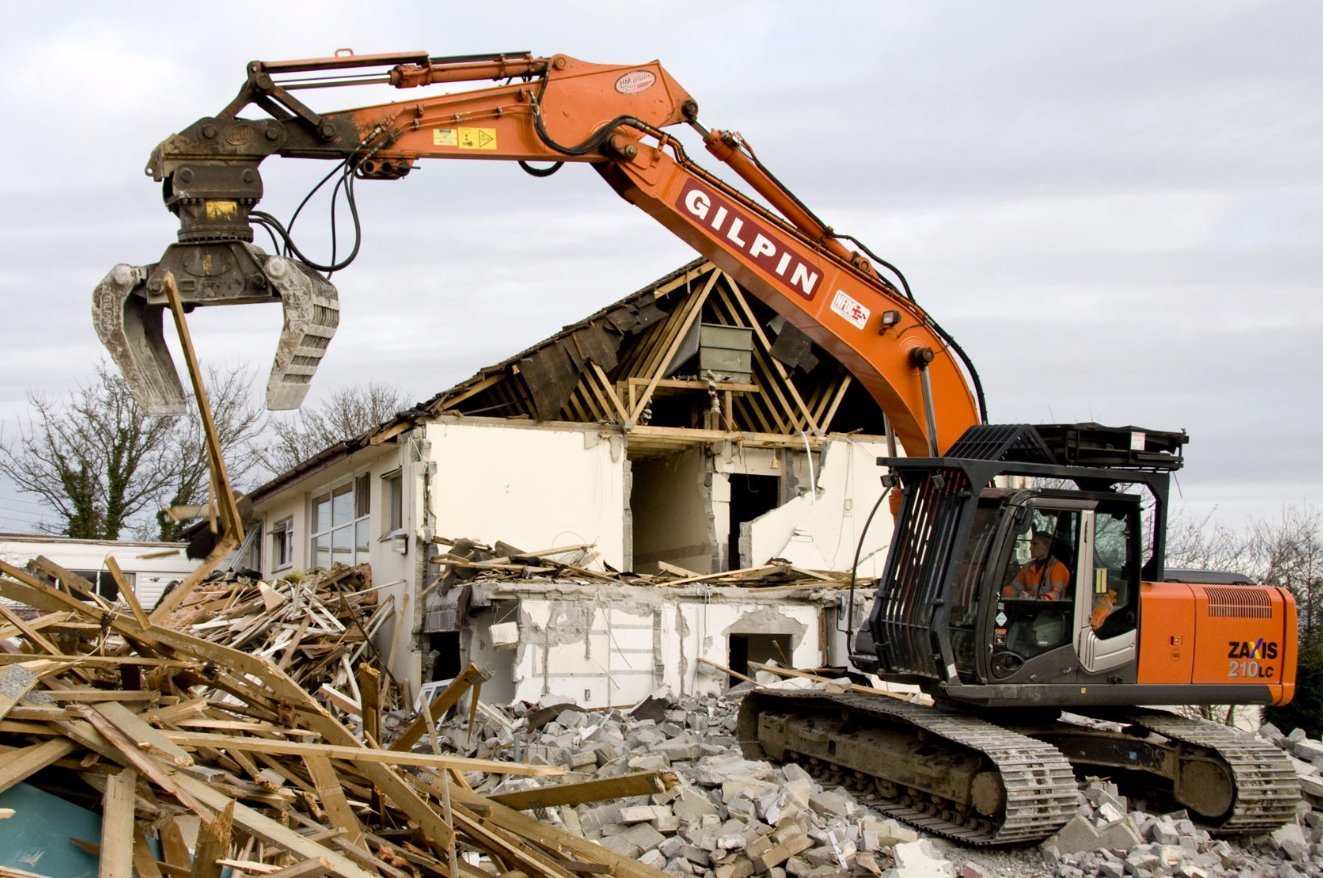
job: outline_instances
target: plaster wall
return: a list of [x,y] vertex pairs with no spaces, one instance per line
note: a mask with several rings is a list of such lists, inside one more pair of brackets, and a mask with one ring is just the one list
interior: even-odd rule
[[[876,458],[887,455],[885,442],[840,438],[831,441],[820,456],[811,481],[806,477],[799,484],[804,491],[781,506],[753,520],[749,525],[752,563],[758,565],[779,557],[797,566],[817,570],[849,570],[865,524],[883,490]],[[892,518],[884,501],[868,529],[857,574],[864,578],[880,576],[892,530]]]
[[590,427],[556,426],[511,426],[506,422],[485,422],[444,418],[425,426],[430,469],[427,507],[435,534],[492,543],[499,540],[529,551],[584,544],[594,544],[603,561],[619,569],[624,567],[626,458],[622,439]]
[[[715,551],[714,529],[724,507],[714,495],[707,470],[707,454],[701,447],[658,459],[634,461],[632,471],[633,486],[630,499],[633,527],[633,569],[641,573],[656,573],[659,560],[702,574],[714,572]],[[727,487],[724,498],[728,507],[729,492]]]
[[816,601],[755,599],[734,588],[701,590],[672,595],[653,588],[573,586],[541,592],[518,592],[517,631],[502,635],[508,646],[493,646],[492,617],[474,619],[472,660],[479,663],[492,657],[511,668],[509,700],[544,701],[559,699],[593,707],[636,703],[664,685],[681,694],[721,693],[730,685],[726,674],[697,660],[702,658],[724,667],[729,663],[730,637],[745,634],[782,634],[791,637],[793,664],[802,667],[822,665],[825,655],[818,615],[824,610]]

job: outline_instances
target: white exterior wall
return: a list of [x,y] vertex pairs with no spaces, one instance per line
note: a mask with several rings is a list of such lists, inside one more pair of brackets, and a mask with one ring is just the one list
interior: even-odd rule
[[602,560],[618,569],[624,566],[626,539],[626,455],[622,436],[590,427],[534,425],[513,427],[507,422],[447,418],[427,424],[426,431],[433,471],[429,479],[429,502],[436,535],[472,539],[489,544],[499,540],[529,552],[582,544],[594,544]]
[[516,638],[499,638],[505,645],[493,644],[492,624],[500,619],[493,613],[474,619],[470,661],[492,669],[509,669],[509,691],[492,692],[491,697],[534,702],[558,699],[593,707],[634,704],[664,685],[681,694],[718,694],[729,686],[726,674],[698,659],[728,666],[731,634],[781,634],[791,636],[793,665],[810,668],[824,664],[826,645],[820,639],[820,602],[782,595],[775,599],[759,598],[744,590],[728,588],[670,594],[644,587],[567,585],[506,589],[507,606],[518,606]]
[[153,609],[168,585],[182,580],[198,566],[199,560],[186,558],[185,544],[142,541],[112,541],[82,540],[50,536],[10,534],[0,536],[0,560],[21,568],[38,556],[44,556],[68,570],[107,572],[106,561],[113,556],[123,572],[131,578],[135,595],[144,608]]
[[[310,563],[311,499],[364,474],[369,475],[369,558],[373,587],[380,590],[380,601],[393,604],[395,614],[378,632],[375,643],[383,655],[397,657],[391,672],[415,694],[420,681],[419,657],[412,633],[416,623],[414,616],[418,558],[426,556],[429,547],[409,533],[410,524],[421,520],[421,474],[425,467],[419,450],[406,436],[399,444],[365,448],[347,458],[291,484],[254,508],[254,515],[261,519],[261,565],[264,578],[276,578],[307,569]],[[385,512],[386,502],[382,476],[400,469],[403,494],[403,522],[407,537],[401,542],[387,537]],[[289,565],[275,566],[272,555],[271,527],[289,517],[292,528],[292,561]]]
[[[885,442],[838,438],[831,441],[820,456],[820,467],[813,473],[814,493],[806,473],[799,477],[803,493],[751,522],[753,565],[765,564],[770,558],[781,558],[799,567],[816,570],[849,571],[867,518],[883,491],[880,479],[884,473],[875,460],[887,454]],[[880,576],[892,530],[893,519],[885,500],[869,527],[858,570],[860,577]],[[797,455],[798,460],[807,460],[807,455]]]

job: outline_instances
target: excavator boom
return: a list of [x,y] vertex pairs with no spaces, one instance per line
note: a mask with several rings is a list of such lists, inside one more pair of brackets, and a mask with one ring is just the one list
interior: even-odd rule
[[[266,401],[271,408],[297,408],[338,324],[338,295],[325,276],[344,265],[319,265],[302,257],[286,236],[286,255],[270,255],[254,244],[253,223],[273,226],[275,220],[255,209],[263,194],[259,165],[271,155],[341,161],[347,179],[400,179],[422,158],[514,160],[538,176],[552,170],[529,163],[589,163],[620,194],[722,268],[850,369],[884,409],[902,446],[911,454],[935,455],[983,416],[972,384],[978,380],[955,344],[913,299],[884,277],[868,258],[851,251],[759,162],[738,133],[705,129],[697,120],[697,103],[658,62],[627,66],[593,64],[558,55],[543,59],[524,53],[435,58],[416,53],[251,64],[243,87],[229,106],[167,138],[153,152],[146,172],[162,184],[166,206],[180,219],[179,239],[154,266],[117,265],[95,290],[94,317],[98,332],[145,408],[154,413],[182,412],[185,399],[160,331],[165,274],[173,275],[186,307],[280,301],[286,316]],[[412,90],[484,79],[505,80],[499,85],[356,109],[317,113],[294,94],[304,87],[376,82]],[[765,200],[766,206],[701,168],[666,129],[683,122],[695,127],[707,148]],[[237,115],[252,106],[269,116],[255,121]],[[377,76],[359,71],[385,67]]]

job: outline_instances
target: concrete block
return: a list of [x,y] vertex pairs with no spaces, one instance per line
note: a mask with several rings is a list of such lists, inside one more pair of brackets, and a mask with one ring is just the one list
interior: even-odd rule
[[703,868],[708,868],[711,864],[711,858],[709,852],[700,847],[693,845],[687,845],[684,850],[683,855],[686,860],[693,864]]
[[696,820],[706,815],[715,815],[719,813],[718,806],[700,791],[692,789],[684,789],[672,806],[674,814],[682,820]]
[[1307,739],[1302,739],[1293,743],[1292,750],[1295,756],[1303,760],[1311,762],[1319,759],[1323,759],[1323,742]]
[[653,806],[647,805],[645,806],[625,806],[620,808],[620,813],[619,818],[620,822],[627,824],[634,824],[653,821],[656,816]]
[[572,769],[578,769],[597,766],[598,762],[597,754],[592,750],[581,750],[571,754],[569,761],[569,767]]
[[667,770],[670,766],[670,762],[664,754],[656,753],[645,753],[632,756],[627,760],[627,764],[632,771],[643,772],[655,772]]
[[[868,851],[861,851],[856,855],[855,862],[855,866],[856,874],[860,874],[870,876],[880,876],[883,870],[876,856],[872,853]],[[787,871],[790,872],[790,863],[795,862],[793,859],[787,863]]]
[[658,743],[652,747],[653,752],[664,754],[671,763],[675,762],[697,760],[703,756],[703,748],[699,742],[691,740],[671,740]]
[[662,854],[657,849],[645,851],[638,859],[638,862],[646,866],[656,869],[663,869],[669,860]]
[[1310,856],[1309,842],[1301,826],[1295,823],[1288,823],[1271,833],[1271,839],[1283,853],[1293,861],[1298,862],[1307,862]]
[[941,875],[950,878],[955,875],[955,866],[940,853],[933,843],[925,839],[896,845],[893,851],[896,878],[936,878]]
[[754,874],[755,870],[754,864],[746,859],[742,859],[734,862],[718,865],[713,871],[714,878],[748,878]]
[[650,825],[645,822],[631,827],[624,835],[642,851],[655,849],[665,841],[665,837]]
[[672,836],[665,839],[658,845],[657,849],[668,861],[683,857],[688,846],[684,839],[677,836]]
[[780,792],[780,788],[776,784],[766,781],[737,778],[733,778],[723,782],[721,786],[722,800],[727,803],[739,796],[752,800],[769,795],[774,795]]
[[599,842],[602,846],[622,856],[632,859],[638,858],[643,851],[624,833],[601,839]]
[[1093,825],[1084,817],[1076,815],[1052,836],[1041,844],[1042,848],[1055,847],[1062,855],[1097,850],[1099,847],[1099,834]]
[[857,807],[851,798],[838,792],[832,791],[822,791],[811,796],[809,802],[810,808],[819,813],[828,816],[834,816],[845,817],[850,815]]

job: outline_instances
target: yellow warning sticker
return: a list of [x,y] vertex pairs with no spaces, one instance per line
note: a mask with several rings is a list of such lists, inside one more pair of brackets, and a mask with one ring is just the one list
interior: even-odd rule
[[208,200],[205,204],[206,217],[210,220],[228,220],[237,218],[239,212],[237,202],[230,200]]
[[433,145],[438,146],[448,146],[453,147],[458,145],[458,136],[455,129],[433,129]]
[[459,147],[462,149],[497,150],[497,130],[490,128],[461,128],[457,131],[459,135]]

